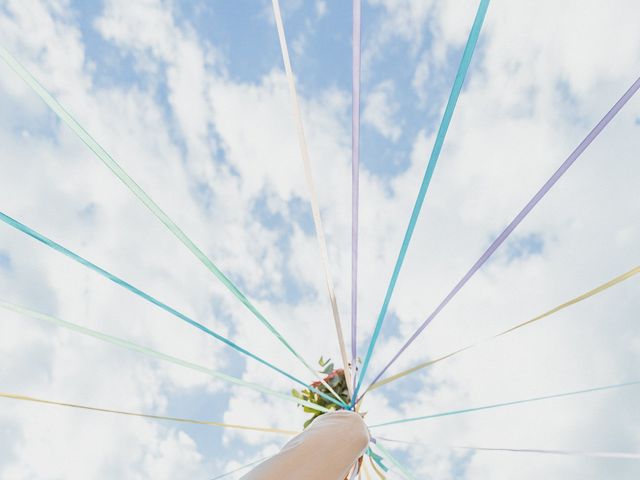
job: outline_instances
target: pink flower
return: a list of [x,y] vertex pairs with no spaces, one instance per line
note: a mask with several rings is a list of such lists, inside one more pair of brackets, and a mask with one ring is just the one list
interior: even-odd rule
[[[324,382],[328,383],[331,379],[337,376],[344,376],[344,370],[342,369],[336,369],[324,378]],[[312,389],[313,388],[318,388],[322,385],[322,381],[316,381],[311,384]]]

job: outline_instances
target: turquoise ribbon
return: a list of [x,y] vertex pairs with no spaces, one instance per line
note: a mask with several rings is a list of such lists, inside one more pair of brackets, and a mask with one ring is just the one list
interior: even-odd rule
[[369,428],[374,428],[391,425],[412,422],[440,417],[449,416],[502,407],[564,397],[577,395],[601,391],[626,387],[640,385],[640,380],[623,383],[603,386],[551,395],[530,398],[507,402],[450,411],[434,414],[391,421],[370,426]]
[[394,464],[400,471],[405,478],[409,480],[415,480],[415,478],[410,471],[385,448],[380,442],[376,442],[376,446],[381,452],[384,455],[388,458],[390,462]]
[[490,0],[481,0],[454,82],[437,134],[428,164],[410,219],[403,241],[388,287],[362,367],[358,383],[353,396],[352,405],[356,402],[361,385],[363,381],[388,308],[409,245],[431,180],[459,97],[474,51]]
[[29,227],[1,212],[0,213],[0,220],[70,258],[155,305],[167,312],[213,337],[239,352],[259,362],[293,381],[310,389],[324,398],[343,408],[349,407],[344,402],[340,402],[314,388],[258,356],[240,346],[180,312],[139,289],[131,284],[123,280],[39,233]]
[[[46,89],[42,86],[34,76],[4,48],[0,44],[0,56],[16,73],[47,105],[87,146],[118,178],[187,249],[253,314],[314,376],[318,374],[284,338],[280,333],[235,285],[179,227],[160,207],[128,174],[115,160]],[[336,393],[336,398],[343,408],[347,407],[339,399]],[[325,385],[331,391],[331,386]]]
[[377,454],[369,447],[368,447],[366,452],[375,463],[385,472],[386,472],[390,469],[383,463],[383,457]]

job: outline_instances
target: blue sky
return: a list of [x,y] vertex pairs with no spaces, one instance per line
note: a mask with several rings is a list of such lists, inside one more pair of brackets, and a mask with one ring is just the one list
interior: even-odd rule
[[[106,0],[101,2],[0,1],[0,42],[25,64],[288,338],[310,363],[322,355],[338,358],[270,1],[199,2]],[[640,40],[630,19],[638,5],[620,0],[611,8],[596,3],[496,2],[492,4],[372,365],[375,374],[638,74]],[[0,209],[304,379],[310,376],[166,230],[3,64],[0,70],[0,167]],[[640,103],[635,98],[486,266],[398,363],[398,369],[443,354],[538,314],[639,264],[637,193]],[[363,2],[361,244],[359,350],[366,348],[477,4],[465,1],[375,0]],[[638,281],[631,280],[508,341],[501,341],[373,393],[366,408],[371,422],[630,380],[638,366]],[[297,429],[305,419],[300,408],[77,336],[16,315],[1,313],[0,354],[10,368],[0,368],[0,391],[149,413]],[[0,429],[13,434],[0,439],[0,476],[8,478],[114,478],[207,478],[278,450],[282,437],[116,418],[2,402]],[[384,429],[384,435],[428,445],[392,447],[418,478],[598,478],[612,470],[619,479],[638,478],[636,463],[452,451],[453,445],[637,452],[640,448],[635,391]],[[348,330],[350,265],[351,2],[283,0],[282,5],[343,322]],[[0,229],[0,297],[286,392],[291,384],[5,226]]]
[[[269,2],[240,1],[231,3],[224,2],[214,6],[207,2],[176,2],[172,7],[178,23],[196,31],[199,40],[204,43],[214,45],[221,50],[224,57],[222,66],[230,79],[240,82],[255,82],[279,64],[281,56],[277,40],[272,34],[272,22]],[[351,8],[349,2],[337,2],[320,15],[317,5],[312,2],[284,2],[288,37],[304,45],[304,51],[294,48],[292,54],[298,81],[298,87],[303,94],[336,88],[347,93],[351,87],[351,27],[350,22]],[[394,97],[395,108],[403,114],[396,120],[401,127],[401,137],[391,142],[374,129],[364,124],[362,134],[363,166],[382,177],[407,169],[410,141],[420,129],[436,129],[440,109],[446,99],[462,46],[450,52],[444,65],[435,72],[429,94],[434,100],[428,103],[417,102],[414,94],[399,94]],[[149,86],[149,78],[137,71],[134,58],[103,38],[92,25],[102,12],[100,2],[74,2],[73,7],[76,12],[88,56],[96,68],[95,80],[97,85],[142,85]],[[397,92],[410,92],[412,79],[420,50],[411,44],[411,39],[400,38],[387,44],[384,55],[376,55],[366,67],[362,89],[365,97],[378,82],[391,81]],[[372,6],[364,12],[363,40],[365,44],[377,34],[377,28],[387,12],[379,6]],[[161,81],[156,84],[159,103],[166,99],[167,85]],[[428,47],[430,39],[429,32],[425,32],[422,42]]]

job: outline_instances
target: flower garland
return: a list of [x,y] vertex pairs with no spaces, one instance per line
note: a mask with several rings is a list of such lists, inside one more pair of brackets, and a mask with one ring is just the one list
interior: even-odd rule
[[[349,404],[351,400],[343,369],[334,369],[334,363],[329,359],[324,360],[322,356],[318,362],[321,368],[320,372],[326,375],[323,380],[335,391],[344,403]],[[308,389],[297,390],[293,388],[292,395],[299,399],[307,401],[332,411],[343,409],[322,397],[317,393]],[[304,423],[304,428],[307,428],[315,418],[325,413],[308,406],[303,406],[304,411],[313,415]],[[331,394],[326,386],[320,381],[315,381],[310,386],[325,394]]]

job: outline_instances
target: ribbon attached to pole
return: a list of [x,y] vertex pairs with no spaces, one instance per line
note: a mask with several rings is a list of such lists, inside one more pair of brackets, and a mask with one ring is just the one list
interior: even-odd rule
[[[289,55],[280,6],[278,0],[272,0],[272,3],[287,80],[292,101],[300,151],[303,162],[312,211],[314,225],[325,277],[326,287],[328,292],[344,370],[345,378],[350,394],[352,393],[351,378],[342,327],[335,291],[331,274],[325,236],[313,176],[309,153],[304,131],[301,110],[296,89],[294,76]],[[338,399],[340,398],[327,383],[318,377],[323,383]]]
[[369,426],[369,428],[375,428],[397,424],[408,423],[429,419],[462,414],[484,410],[499,408],[521,404],[536,402],[540,401],[584,394],[626,387],[640,385],[640,380],[623,383],[609,385],[574,391],[513,401],[493,404],[479,407],[475,407],[450,411],[434,414],[391,421]]
[[[497,447],[454,446],[456,445],[443,448],[457,449],[475,451],[499,452],[516,453],[528,453],[573,456],[582,457],[602,458],[623,459],[640,459],[640,453],[628,452],[594,451],[561,450],[555,449],[530,449]],[[377,437],[378,440],[402,444],[434,449],[443,447],[417,442],[406,441],[381,437]]]
[[366,462],[363,462],[362,467],[363,472],[364,470],[365,478],[367,480],[372,480],[371,477],[371,475],[368,469],[368,466]]
[[415,478],[410,471],[385,448],[380,442],[376,442],[376,448],[387,458],[388,458],[391,463],[395,465],[395,466],[407,480],[415,480]]
[[[285,339],[280,333],[236,286],[178,226],[160,207],[128,174],[111,156],[80,124],[36,79],[33,75],[10,54],[4,47],[0,46],[0,56],[16,73],[87,146],[118,178],[187,249],[270,331],[285,347],[292,354],[315,376],[317,373]],[[334,393],[339,402],[343,403],[338,396]]]
[[349,393],[353,393],[357,379],[357,311],[358,289],[358,241],[359,219],[359,173],[360,151],[360,112],[361,36],[361,0],[353,0],[352,11],[352,234],[351,241],[352,245],[351,284],[351,363],[354,384]]
[[183,321],[195,327],[231,347],[235,350],[246,355],[288,378],[293,381],[314,391],[324,398],[345,409],[346,403],[337,401],[307,384],[281,369],[217,333],[205,326],[132,285],[62,246],[18,221],[1,212],[0,213],[0,220],[81,264],[160,308]]
[[410,242],[431,180],[461,91],[480,33],[490,0],[481,0],[461,60],[435,141],[431,154],[403,241],[387,290],[363,364],[361,372],[352,403],[356,402],[366,372],[386,314]]
[[270,457],[264,457],[260,459],[244,465],[233,470],[227,472],[218,476],[214,477],[209,480],[218,480],[238,472],[262,462],[268,458]]
[[62,406],[91,411],[116,414],[158,420],[162,420],[182,423],[186,423],[226,428],[279,434],[286,435],[295,435],[300,432],[264,427],[256,427],[243,425],[222,423],[218,422],[176,417],[154,415],[95,407],[71,403],[48,400],[10,393],[0,392],[0,397],[4,398],[50,405]]
[[0,300],[0,308],[39,320],[86,335],[123,348],[143,354],[147,356],[171,363],[206,374],[215,378],[273,396],[327,413],[329,410],[314,403],[299,399],[291,395],[272,390],[264,386],[243,380],[179,358],[171,356],[126,340],[87,328],[32,309]]
[[550,450],[546,449],[526,449],[504,448],[472,447],[466,446],[456,446],[452,448],[476,451],[507,452],[512,453],[526,453],[545,454],[571,456],[582,457],[619,459],[629,459],[640,460],[640,453],[613,452],[593,451]]
[[369,457],[370,457],[371,461],[378,465],[385,473],[389,470],[387,466],[384,465],[383,461],[383,457],[377,454],[369,447],[366,452]]
[[639,77],[582,141],[556,171],[522,209],[504,230],[491,244],[476,262],[440,303],[415,332],[411,336],[374,379],[372,384],[376,383],[407,348],[422,332],[429,324],[495,252],[538,203],[544,197],[609,123],[640,88],[640,79]]
[[385,467],[384,471],[380,465],[380,464],[376,465],[376,463],[373,458],[369,455],[369,461],[372,468],[375,473],[379,479],[383,480],[387,479],[386,478],[383,472],[385,472],[389,470]]
[[492,340],[543,319],[561,310],[578,303],[606,290],[640,273],[640,265],[629,271],[610,280],[593,289],[533,318],[501,332],[455,351],[430,361],[425,362],[386,378],[370,386],[364,393],[371,391],[425,368],[450,358],[460,353],[478,346],[484,343]]

